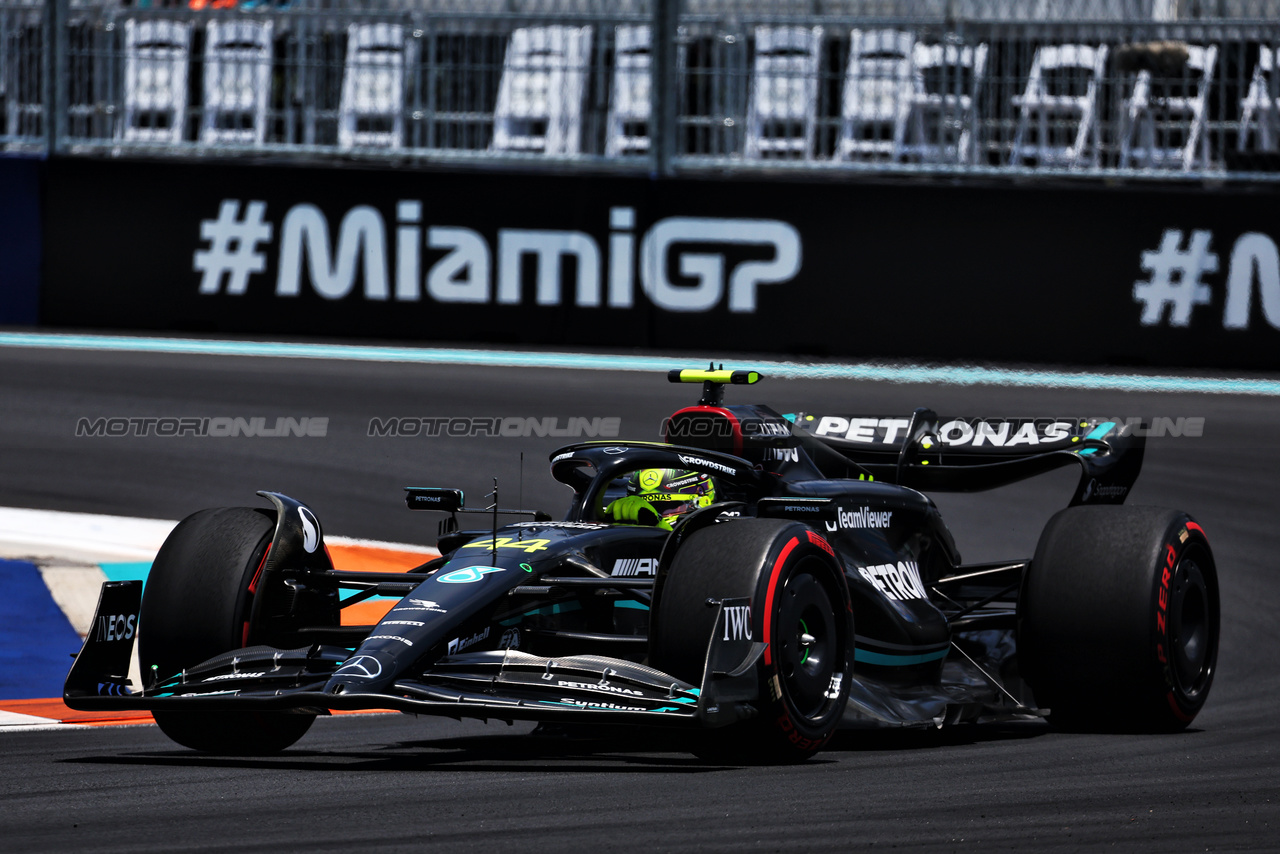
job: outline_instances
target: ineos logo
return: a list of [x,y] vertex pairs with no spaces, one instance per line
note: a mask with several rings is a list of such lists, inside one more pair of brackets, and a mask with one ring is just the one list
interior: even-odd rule
[[95,640],[101,642],[111,642],[132,639],[135,631],[136,614],[122,615],[107,615],[97,617]]

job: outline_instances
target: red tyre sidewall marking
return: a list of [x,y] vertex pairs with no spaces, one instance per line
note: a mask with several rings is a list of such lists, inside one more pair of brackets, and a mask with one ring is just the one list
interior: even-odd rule
[[[252,599],[256,594],[259,582],[271,550],[272,543],[268,543],[268,545],[261,560],[252,577],[247,589],[249,596],[246,604],[251,612],[251,607]],[[250,632],[251,621],[247,618],[243,624],[241,643],[242,646],[247,646]]]
[[809,529],[806,533],[810,542],[820,548],[833,558],[835,558],[835,554],[833,549],[827,541],[822,537]]
[[766,665],[772,665],[772,655],[773,641],[771,632],[773,617],[773,603],[777,580],[786,561],[793,550],[799,543],[799,539],[793,537],[781,551],[772,569],[767,588],[763,624],[763,636],[766,642],[766,647],[764,653],[764,661]]
[[[1182,556],[1179,546],[1185,547],[1186,543],[1178,540],[1177,535],[1165,542],[1156,594],[1155,653],[1162,670],[1162,675],[1167,689],[1166,700],[1175,716],[1181,721],[1188,722],[1194,717],[1185,712],[1179,704],[1175,689],[1175,681],[1172,670],[1171,653],[1171,623],[1167,609],[1171,599],[1171,584]],[[1183,528],[1196,531],[1203,537],[1203,529],[1194,522],[1186,521]]]
[[[771,650],[773,645],[772,628],[774,593],[782,569],[795,547],[800,544],[800,540],[794,536],[783,548],[775,562],[770,574],[766,596],[763,626],[763,636],[767,643],[764,654],[764,661],[767,666],[772,666]],[[801,734],[792,720],[785,703],[780,696],[778,701],[782,706],[782,712],[776,722],[780,729],[787,734],[789,740],[800,750],[809,750],[819,748],[829,738],[830,732],[824,738],[812,739]]]

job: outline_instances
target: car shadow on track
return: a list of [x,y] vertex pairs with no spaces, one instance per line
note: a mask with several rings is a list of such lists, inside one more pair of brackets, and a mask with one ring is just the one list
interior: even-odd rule
[[509,772],[535,763],[539,773],[623,772],[700,773],[729,770],[738,766],[709,764],[682,750],[687,744],[669,732],[650,733],[637,728],[610,730],[594,727],[550,730],[531,734],[481,735],[393,742],[371,750],[290,750],[268,757],[219,756],[180,750],[138,752],[109,756],[72,757],[60,761],[74,764],[265,769],[297,771],[350,771],[412,772],[416,771]]
[[[531,733],[468,735],[433,739],[391,740],[385,746],[359,750],[308,750],[294,748],[273,756],[257,757],[216,756],[179,749],[69,758],[59,761],[72,764],[259,769],[326,772],[356,770],[390,772],[508,772],[535,764],[540,773],[705,773],[738,769],[743,766],[707,762],[691,754],[697,734],[631,727],[583,726],[577,727],[543,726]],[[817,765],[840,761],[834,754],[935,749],[963,745],[1032,739],[1054,731],[1045,722],[1019,722],[922,729],[840,731],[808,764]]]
[[836,751],[841,752],[905,751],[1038,738],[1056,731],[1047,722],[1040,720],[954,725],[940,728],[880,729],[854,729],[838,731],[824,748],[824,752]]

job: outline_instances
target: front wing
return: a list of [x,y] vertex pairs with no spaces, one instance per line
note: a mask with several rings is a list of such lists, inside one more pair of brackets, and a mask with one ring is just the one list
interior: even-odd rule
[[380,666],[372,656],[355,655],[345,647],[320,644],[288,650],[260,645],[224,653],[178,674],[143,674],[149,685],[135,693],[126,676],[138,627],[142,582],[104,582],[92,628],[65,682],[64,701],[78,710],[250,710],[326,714],[331,710],[389,709],[403,712],[484,719],[551,721],[570,719],[660,725],[718,727],[753,716],[760,687],[756,665],[766,644],[742,640],[723,640],[731,633],[721,630],[727,606],[747,604],[745,599],[719,601],[717,628],[710,639],[702,684],[695,686],[657,670],[625,660],[586,655],[544,658],[513,650],[472,652],[441,658],[419,672],[393,681],[390,690],[325,692],[326,685],[335,672]]

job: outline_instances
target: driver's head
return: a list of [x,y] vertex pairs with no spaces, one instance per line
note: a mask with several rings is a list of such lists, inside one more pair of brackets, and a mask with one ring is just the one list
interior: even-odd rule
[[628,480],[626,493],[644,498],[665,521],[670,523],[680,516],[715,502],[715,486],[710,476],[701,472],[671,469],[645,469],[632,473]]

